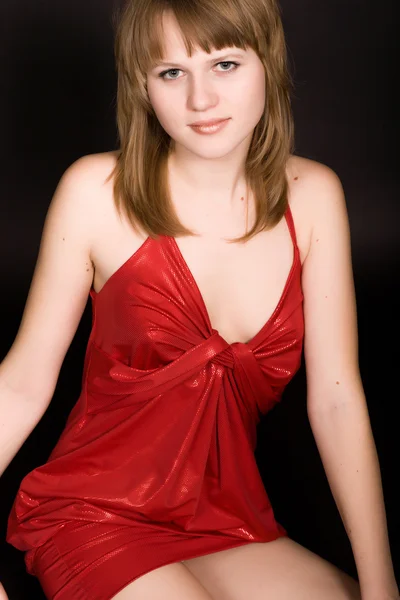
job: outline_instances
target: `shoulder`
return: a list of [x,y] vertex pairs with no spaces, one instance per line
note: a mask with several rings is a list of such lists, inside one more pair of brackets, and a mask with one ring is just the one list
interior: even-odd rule
[[287,172],[289,183],[290,193],[294,201],[300,202],[304,210],[310,213],[310,217],[321,207],[333,201],[343,194],[343,188],[340,178],[334,170],[325,164],[299,156],[291,155],[287,167]]
[[331,201],[335,195],[343,193],[342,185],[339,177],[333,169],[326,165],[317,161],[294,155],[291,155],[287,167],[287,172],[291,195],[295,201],[301,202],[304,209],[314,215],[315,209],[327,202]]
[[50,207],[50,212],[58,214],[61,219],[76,223],[77,227],[86,231],[89,244],[92,239],[96,228],[96,224],[104,213],[112,210],[113,188],[113,182],[111,176],[116,163],[117,152],[105,152],[96,154],[86,155],[79,158],[66,168],[60,179]]
[[112,152],[107,152],[103,153],[86,155],[73,162],[64,172],[57,186],[53,204],[62,205],[66,208],[80,213],[86,211],[90,211],[98,205],[103,195],[108,194],[112,186],[112,182],[110,178],[116,163],[116,153]]
[[85,194],[92,188],[95,192],[107,185],[107,181],[116,165],[117,155],[117,151],[108,152],[86,155],[79,158],[70,165],[65,171],[60,181],[64,186],[69,185],[79,187],[83,185]]
[[342,226],[346,228],[347,216],[345,198],[342,183],[336,172],[328,166],[320,162],[296,155],[291,155],[286,169],[289,185],[289,202],[299,239],[299,247],[302,242],[302,252],[304,261],[310,250],[313,236],[320,229],[331,228],[334,222],[342,221]]

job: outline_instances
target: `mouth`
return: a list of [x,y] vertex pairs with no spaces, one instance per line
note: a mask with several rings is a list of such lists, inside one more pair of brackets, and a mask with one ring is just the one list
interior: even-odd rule
[[228,126],[230,119],[217,119],[213,120],[211,125],[196,125],[194,124],[190,125],[192,131],[199,135],[213,135],[218,133],[224,130]]
[[227,118],[222,118],[218,119],[215,119],[207,121],[201,121],[195,122],[190,124],[191,127],[209,127],[217,125],[229,119]]

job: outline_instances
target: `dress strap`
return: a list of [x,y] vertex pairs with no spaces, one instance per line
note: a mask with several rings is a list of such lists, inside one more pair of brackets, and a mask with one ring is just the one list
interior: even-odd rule
[[291,236],[293,244],[296,249],[298,248],[297,243],[297,239],[295,229],[294,222],[291,210],[289,204],[288,204],[285,212],[285,216],[287,223]]

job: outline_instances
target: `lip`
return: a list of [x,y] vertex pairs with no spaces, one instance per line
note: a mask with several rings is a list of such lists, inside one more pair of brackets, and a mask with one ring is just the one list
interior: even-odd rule
[[225,121],[229,119],[227,118],[223,118],[221,119],[215,119],[207,121],[201,121],[195,122],[190,124],[190,126],[199,127],[204,127],[216,125]]

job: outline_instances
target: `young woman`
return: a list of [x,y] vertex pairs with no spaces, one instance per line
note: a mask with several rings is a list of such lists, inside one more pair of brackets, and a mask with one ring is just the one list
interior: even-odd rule
[[[248,600],[321,600],[390,600],[398,597],[389,548],[379,468],[357,361],[356,316],[347,213],[340,180],[327,166],[293,155],[293,131],[285,43],[279,12],[274,0],[193,0],[189,3],[134,0],[126,3],[117,32],[119,151],[82,157],[66,171],[54,195],[46,221],[38,262],[18,336],[0,368],[2,443],[1,453],[3,470],[44,413],[53,394],[60,368],[90,293],[93,304],[93,326],[86,353],[82,393],[48,462],[28,474],[21,483],[8,523],[7,541],[25,552],[27,570],[38,577],[47,598],[62,600]],[[309,417],[333,493],[354,550],[360,585],[346,574],[290,539],[276,519],[255,463],[256,426],[260,416],[272,409],[299,366],[304,341]]]

